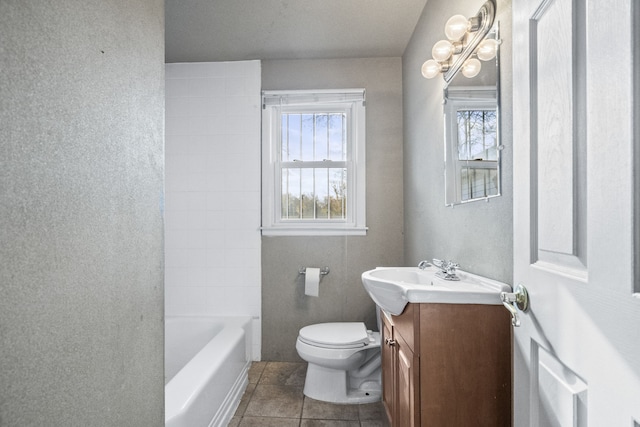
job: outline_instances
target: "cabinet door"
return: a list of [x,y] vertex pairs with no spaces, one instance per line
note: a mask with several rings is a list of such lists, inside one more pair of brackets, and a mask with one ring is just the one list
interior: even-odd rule
[[381,347],[382,363],[382,392],[383,404],[389,421],[393,423],[394,419],[395,401],[395,368],[396,360],[395,349],[393,343],[393,329],[386,318],[382,315],[382,343]]
[[469,425],[491,427],[511,427],[511,325],[508,311],[498,305],[450,304],[420,304],[420,325],[423,345],[420,357],[420,389],[422,421],[424,425],[445,426],[458,426]]
[[419,413],[415,412],[419,409],[416,388],[417,371],[419,364],[416,356],[401,335],[395,333],[396,361],[396,392],[397,396],[396,405],[396,415],[393,426],[410,427],[418,427],[420,418]]

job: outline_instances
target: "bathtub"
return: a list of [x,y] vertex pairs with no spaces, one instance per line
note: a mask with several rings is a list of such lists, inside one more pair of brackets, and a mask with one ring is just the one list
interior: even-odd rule
[[248,370],[251,360],[251,317],[243,317],[167,316],[165,320],[165,427],[203,427],[226,426],[233,415],[248,384]]

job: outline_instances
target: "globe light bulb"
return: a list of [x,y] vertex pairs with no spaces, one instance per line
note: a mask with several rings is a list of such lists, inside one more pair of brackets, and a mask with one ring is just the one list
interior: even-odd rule
[[464,36],[467,31],[468,27],[468,21],[466,17],[462,15],[454,15],[446,22],[445,27],[445,33],[448,39],[455,41],[460,40]]
[[479,60],[475,58],[470,58],[463,64],[462,69],[462,73],[465,77],[470,78],[477,76],[481,69],[481,64]]
[[432,55],[435,60],[439,62],[443,62],[450,58],[453,53],[454,47],[450,41],[446,40],[441,40],[434,44],[432,51]]
[[440,73],[440,66],[436,60],[430,59],[423,63],[421,70],[423,77],[427,78],[428,79],[434,78],[436,76]]
[[478,59],[483,61],[487,61],[491,60],[496,57],[497,52],[499,43],[496,39],[484,39],[479,45],[476,52]]

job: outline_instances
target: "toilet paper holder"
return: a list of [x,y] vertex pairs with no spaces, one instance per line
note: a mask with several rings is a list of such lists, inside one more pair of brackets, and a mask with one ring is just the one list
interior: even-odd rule
[[[329,267],[325,266],[320,269],[320,275],[323,276],[328,275],[330,271]],[[298,273],[302,275],[306,274],[306,267],[300,267]]]

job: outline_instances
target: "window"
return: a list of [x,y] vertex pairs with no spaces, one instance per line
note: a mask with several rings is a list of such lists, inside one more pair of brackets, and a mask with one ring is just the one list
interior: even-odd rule
[[365,122],[364,89],[329,91],[263,91],[263,235],[362,235],[366,234],[365,215]]
[[445,108],[445,151],[446,205],[492,197],[500,194],[500,182],[499,167],[500,157],[498,141],[498,118],[495,89],[480,87],[447,88]]

